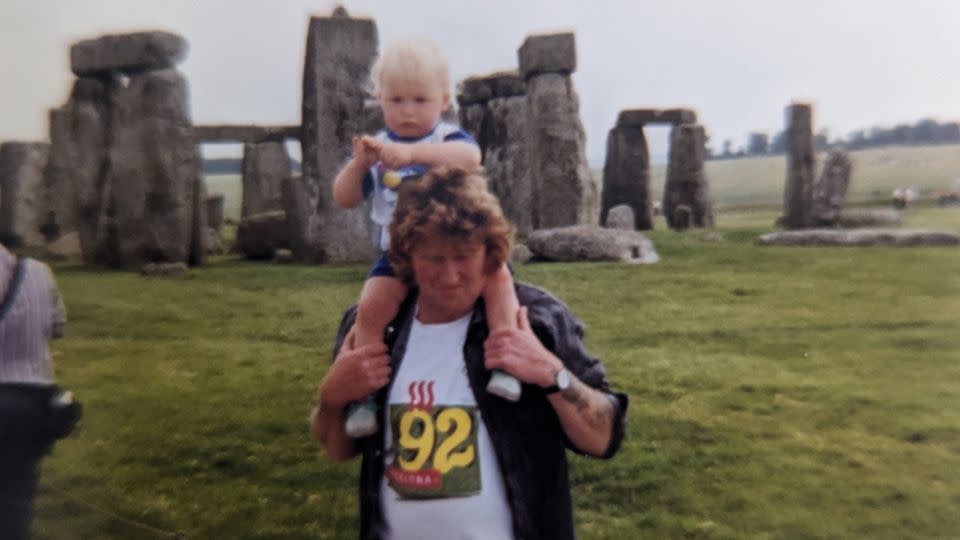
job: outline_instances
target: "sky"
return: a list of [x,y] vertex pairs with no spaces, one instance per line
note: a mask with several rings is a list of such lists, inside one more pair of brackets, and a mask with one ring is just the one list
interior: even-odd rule
[[[814,130],[829,129],[832,139],[857,129],[914,122],[924,118],[960,122],[960,0],[672,0],[483,0],[346,0],[341,2],[352,16],[372,17],[377,23],[381,45],[405,36],[426,36],[438,42],[448,54],[453,81],[517,66],[517,50],[528,35],[574,31],[578,58],[574,80],[587,137],[587,155],[592,164],[602,164],[607,134],[621,109],[687,107],[696,110],[715,150],[721,149],[726,138],[743,147],[750,131],[773,133],[783,129],[784,108],[795,100],[814,104]],[[319,0],[0,0],[0,140],[47,140],[47,110],[65,103],[73,78],[69,68],[69,44],[104,34],[156,28],[178,33],[190,41],[190,52],[180,68],[189,79],[194,124],[299,124],[304,45],[309,17],[328,15],[337,3]],[[654,160],[666,158],[668,129],[650,128],[646,133]],[[239,146],[205,146],[207,156],[240,155]]]

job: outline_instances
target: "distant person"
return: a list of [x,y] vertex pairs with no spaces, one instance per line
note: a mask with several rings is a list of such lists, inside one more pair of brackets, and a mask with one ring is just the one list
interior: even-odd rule
[[[404,181],[418,176],[434,166],[447,166],[473,171],[480,168],[481,153],[476,141],[457,125],[441,120],[441,115],[450,105],[448,64],[439,46],[430,41],[411,39],[397,42],[386,48],[372,68],[372,80],[377,99],[382,109],[386,129],[376,134],[357,137],[352,141],[353,155],[334,180],[333,196],[337,206],[353,209],[372,196],[371,218],[380,228],[378,247],[385,253],[390,243],[388,228],[393,217],[397,197],[396,188]],[[383,252],[368,275],[360,296],[355,338],[359,347],[383,342],[386,325],[395,315],[408,291],[406,285],[398,277]],[[515,314],[518,307],[510,272],[504,264],[487,281],[488,288],[483,291],[491,327],[495,330],[515,327]],[[346,419],[348,434],[357,438],[373,434],[379,429],[373,399],[366,399],[350,409]],[[511,400],[519,399],[520,383],[512,378],[496,373],[488,390]]]
[[66,434],[75,418],[67,418],[68,427],[62,424],[61,408],[63,398],[55,385],[48,341],[62,336],[67,317],[51,269],[40,261],[16,257],[0,243],[0,540],[28,539],[34,498],[38,481],[40,460],[48,453],[55,439]]
[[[541,289],[519,283],[515,285],[520,304],[516,327],[492,330],[485,315],[482,294],[510,254],[513,231],[482,176],[461,171],[434,171],[401,187],[390,235],[389,258],[399,277],[411,285],[386,341],[361,346],[349,331],[358,313],[352,307],[342,319],[335,346],[335,360],[319,386],[317,404],[311,415],[314,436],[333,460],[347,460],[362,452],[359,492],[360,539],[482,538],[567,539],[575,537],[566,449],[608,459],[618,451],[624,434],[627,397],[610,389],[603,365],[589,354],[583,343],[583,326],[560,301]],[[374,391],[384,427],[383,434],[357,441],[345,434],[343,418],[348,404]],[[522,397],[517,403],[498,398],[484,390],[492,369],[501,369],[524,382]]]

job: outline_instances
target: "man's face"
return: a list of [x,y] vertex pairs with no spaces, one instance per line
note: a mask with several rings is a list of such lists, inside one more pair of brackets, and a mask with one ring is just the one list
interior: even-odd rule
[[420,138],[430,133],[438,123],[442,113],[449,104],[449,97],[440,83],[427,78],[415,80],[384,80],[378,96],[386,126],[397,135],[407,138]]
[[453,321],[469,313],[484,288],[487,278],[485,271],[486,247],[482,242],[472,241],[446,236],[434,236],[418,242],[411,254],[411,261],[414,280],[420,291],[418,301],[419,307],[418,318],[421,322],[429,324]]

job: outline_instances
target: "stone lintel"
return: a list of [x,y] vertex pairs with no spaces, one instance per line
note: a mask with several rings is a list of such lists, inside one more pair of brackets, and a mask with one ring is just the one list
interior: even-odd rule
[[70,47],[71,70],[78,76],[87,76],[118,71],[125,72],[164,69],[176,66],[185,58],[189,47],[188,42],[179,35],[163,31],[148,31],[122,34],[108,34],[97,38],[80,41]]
[[268,126],[246,125],[206,125],[202,126],[193,126],[193,132],[196,143],[229,142],[253,143],[273,141],[282,141],[286,139],[300,139],[301,131],[300,126]]
[[487,102],[491,99],[526,95],[526,84],[517,71],[512,71],[502,71],[489,74],[466,78],[457,85],[457,103],[462,107],[474,104]]
[[528,36],[518,51],[519,74],[526,80],[535,75],[546,73],[557,73],[570,74],[576,70],[576,56],[575,37],[573,33],[560,33]]
[[685,124],[693,124],[697,123],[697,117],[696,112],[691,109],[676,108],[672,109],[639,109],[625,110],[621,111],[618,117],[616,127],[623,127],[642,128],[644,125],[654,123],[678,125]]

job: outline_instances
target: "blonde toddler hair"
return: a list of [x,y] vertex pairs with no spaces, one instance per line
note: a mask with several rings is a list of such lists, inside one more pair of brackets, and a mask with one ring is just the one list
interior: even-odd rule
[[447,59],[439,45],[435,41],[419,38],[409,38],[396,41],[385,48],[374,64],[371,70],[371,80],[375,94],[381,90],[384,82],[388,80],[401,82],[416,80],[433,79],[438,85],[442,85],[443,93],[449,94],[449,67]]

